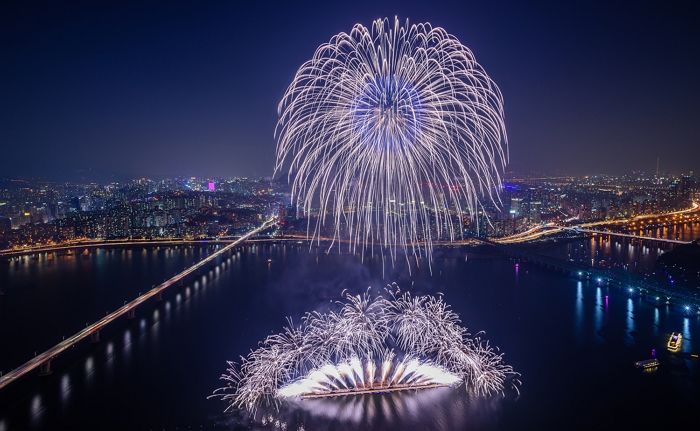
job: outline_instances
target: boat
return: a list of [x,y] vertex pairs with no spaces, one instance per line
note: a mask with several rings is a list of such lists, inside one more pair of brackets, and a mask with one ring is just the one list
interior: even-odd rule
[[680,333],[674,333],[676,332],[672,333],[668,340],[667,345],[668,350],[672,352],[676,352],[680,351],[682,343],[682,334]]
[[635,362],[635,367],[645,369],[645,370],[650,369],[657,368],[660,364],[659,360],[655,358],[650,358],[652,359],[648,359]]

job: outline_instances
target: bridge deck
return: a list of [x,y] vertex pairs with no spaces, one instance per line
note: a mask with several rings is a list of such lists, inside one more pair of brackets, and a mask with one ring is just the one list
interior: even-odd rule
[[160,294],[168,288],[184,279],[188,276],[254,235],[269,227],[274,223],[274,219],[269,219],[257,228],[249,232],[212,254],[145,293],[94,323],[42,353],[4,375],[0,379],[0,390],[11,383],[56,357],[75,344],[89,337],[119,318],[136,309],[139,305]]
[[628,234],[615,232],[595,230],[589,229],[576,229],[576,231],[580,232],[596,234],[601,235],[608,235],[649,241],[670,243],[677,244],[689,244],[691,241],[684,241],[665,238],[650,237],[646,236]]

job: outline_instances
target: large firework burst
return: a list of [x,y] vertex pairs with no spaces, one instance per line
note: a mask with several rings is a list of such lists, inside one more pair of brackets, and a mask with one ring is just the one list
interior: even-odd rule
[[501,184],[501,173],[507,161],[507,141],[501,92],[468,48],[442,28],[425,23],[409,25],[408,21],[403,25],[397,19],[377,19],[370,30],[357,23],[349,33],[340,33],[318,48],[313,57],[302,65],[283,96],[278,108],[276,172],[287,171],[292,188],[292,200],[306,215],[316,215],[314,223],[309,223],[309,235],[319,239],[328,223],[334,240],[347,242],[350,251],[365,253],[365,248],[389,250],[393,260],[400,248],[416,257],[431,254],[433,238],[454,239],[465,217],[475,218],[484,198],[496,205]]
[[459,317],[439,296],[418,296],[400,292],[396,286],[389,286],[386,296],[354,295],[347,294],[337,304],[337,309],[324,313],[307,313],[298,328],[290,323],[280,333],[267,337],[258,348],[241,360],[240,366],[230,362],[227,371],[221,378],[228,384],[214,393],[229,402],[229,407],[254,411],[260,404],[291,398],[310,398],[449,386],[464,384],[468,392],[477,395],[503,394],[507,387],[519,388],[518,374],[503,361],[502,354],[478,337],[471,336],[461,324]]

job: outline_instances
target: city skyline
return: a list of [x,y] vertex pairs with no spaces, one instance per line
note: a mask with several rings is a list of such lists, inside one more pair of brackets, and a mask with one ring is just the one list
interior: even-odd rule
[[55,180],[86,179],[103,180],[149,176],[193,175],[266,177],[272,175],[275,147],[273,135],[277,106],[290,76],[317,46],[320,36],[348,30],[356,23],[393,15],[416,22],[427,21],[443,27],[469,47],[503,91],[510,146],[510,171],[576,175],[606,173],[619,174],[634,170],[655,171],[658,157],[661,172],[679,173],[696,170],[699,153],[697,117],[699,88],[695,78],[700,68],[693,25],[698,15],[698,6],[647,2],[632,5],[599,3],[563,7],[553,3],[480,5],[449,2],[438,5],[374,3],[362,5],[212,5],[196,10],[182,4],[119,7],[87,5],[4,6],[2,33],[7,42],[10,67],[1,71],[5,100],[0,117],[4,153],[0,161],[2,177],[38,177]]
[[8,67],[0,68],[0,301],[0,431],[74,429],[345,431],[560,430],[684,428],[697,423],[700,394],[700,154],[700,83],[700,6],[686,2],[426,1],[286,2],[77,2],[17,3],[0,5],[0,32]]

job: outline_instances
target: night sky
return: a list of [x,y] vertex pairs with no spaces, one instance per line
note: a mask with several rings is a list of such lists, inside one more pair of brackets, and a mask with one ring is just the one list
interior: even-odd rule
[[0,5],[0,176],[39,176],[52,179],[148,175],[271,175],[274,160],[276,105],[298,66],[312,55],[317,45],[358,22],[370,26],[372,19],[394,15],[443,27],[470,48],[504,93],[510,148],[510,170],[568,174],[621,173],[635,169],[654,170],[658,155],[663,171],[700,171],[700,8],[689,3],[595,2],[401,1],[355,0],[342,2],[259,1],[197,2],[90,2],[67,5],[12,1]]

